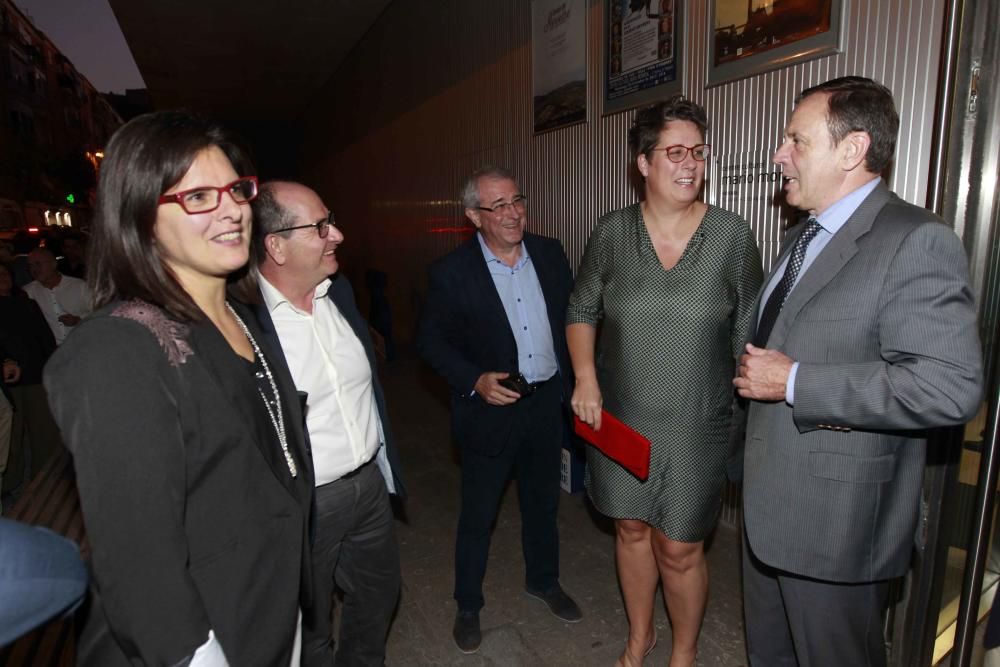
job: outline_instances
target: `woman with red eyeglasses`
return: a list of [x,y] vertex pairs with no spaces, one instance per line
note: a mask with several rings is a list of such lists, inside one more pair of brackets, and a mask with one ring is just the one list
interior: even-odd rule
[[700,198],[710,146],[706,144],[707,119],[703,107],[679,96],[640,110],[629,133],[630,153],[644,186],[644,201],[603,216],[590,236],[567,312],[567,340],[577,383],[570,403],[576,416],[599,431],[602,407],[651,440],[649,478],[641,481],[598,450],[589,447],[586,487],[596,509],[615,520],[617,569],[629,623],[627,646],[616,664],[622,667],[640,666],[655,644],[654,601],[661,582],[672,629],[670,667],[694,666],[697,642],[707,599],[708,573],[702,544],[715,526],[726,472],[733,401],[734,360],[741,350],[762,276],[760,257],[749,224],[737,215],[704,203]]
[[76,328],[45,368],[45,382],[54,414],[72,455],[91,554],[91,598],[79,645],[80,665],[298,665],[300,613],[309,584],[307,530],[313,485],[310,458],[304,442],[301,411],[292,380],[274,365],[251,315],[227,297],[227,282],[246,268],[251,230],[250,201],[257,195],[257,182],[245,153],[227,132],[203,118],[181,112],[159,112],[134,119],[114,134],[102,163],[88,267],[96,312]]

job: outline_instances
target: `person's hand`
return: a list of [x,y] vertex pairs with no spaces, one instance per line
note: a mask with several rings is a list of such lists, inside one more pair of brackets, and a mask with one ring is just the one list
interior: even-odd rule
[[520,398],[520,394],[499,384],[499,380],[507,378],[510,374],[505,372],[484,372],[478,379],[474,387],[475,392],[487,403],[493,405],[509,405],[514,403]]
[[600,388],[596,380],[578,380],[571,399],[571,406],[574,413],[579,419],[592,427],[595,431],[599,431],[601,427],[601,420],[602,398]]
[[12,384],[19,381],[21,374],[21,370],[17,362],[11,359],[5,359],[2,363],[2,374],[4,383]]
[[775,350],[760,348],[748,343],[746,347],[747,353],[740,356],[738,374],[733,383],[741,397],[753,400],[766,401],[780,401],[786,399],[786,384],[794,362],[791,358]]
[[58,317],[59,322],[68,327],[73,327],[77,325],[82,320],[78,316],[67,313]]

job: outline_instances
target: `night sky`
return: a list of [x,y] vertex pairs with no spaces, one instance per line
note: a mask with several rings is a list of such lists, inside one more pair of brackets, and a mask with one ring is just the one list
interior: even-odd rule
[[144,84],[107,0],[14,0],[15,4],[25,13],[31,16],[35,24],[94,86],[98,91],[122,93],[126,88],[145,88]]

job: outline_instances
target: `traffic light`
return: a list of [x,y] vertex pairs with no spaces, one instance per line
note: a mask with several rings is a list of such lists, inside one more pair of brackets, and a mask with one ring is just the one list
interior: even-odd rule
[[66,202],[70,204],[75,204],[75,195],[72,193],[66,195]]

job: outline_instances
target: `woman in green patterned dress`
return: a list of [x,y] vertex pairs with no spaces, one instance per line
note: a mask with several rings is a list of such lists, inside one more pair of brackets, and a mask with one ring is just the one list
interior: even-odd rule
[[571,404],[576,416],[599,430],[601,406],[651,440],[650,476],[644,483],[594,448],[588,448],[587,491],[598,511],[615,519],[617,569],[630,626],[626,649],[616,664],[625,667],[639,666],[656,642],[653,612],[657,584],[661,581],[673,631],[671,667],[693,666],[709,583],[702,542],[716,524],[725,474],[733,400],[731,377],[752,316],[752,308],[762,277],[760,257],[749,225],[739,216],[699,201],[710,147],[705,142],[706,114],[700,106],[679,96],[639,111],[629,134],[629,148],[644,182],[644,201],[602,216],[590,237],[567,312],[567,337],[577,382]]

